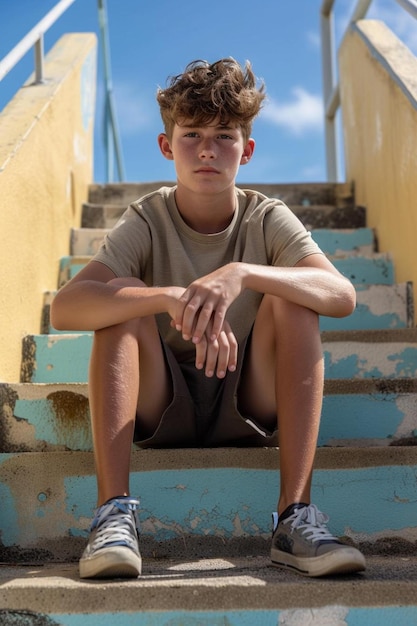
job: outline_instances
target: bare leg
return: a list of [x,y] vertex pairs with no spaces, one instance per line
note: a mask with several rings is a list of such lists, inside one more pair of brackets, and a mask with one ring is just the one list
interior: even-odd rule
[[98,492],[98,506],[112,497],[129,494],[130,457],[136,414],[140,415],[140,423],[146,436],[154,431],[164,410],[169,404],[172,393],[155,319],[151,317],[133,319],[126,323],[105,328],[95,333],[90,365],[89,392]]
[[240,396],[240,402],[245,411],[270,426],[277,414],[279,426],[281,489],[278,505],[279,513],[294,502],[310,503],[311,480],[321,414],[324,377],[322,349],[319,330],[318,315],[310,310],[272,296],[264,296],[254,327],[250,350],[243,374]]

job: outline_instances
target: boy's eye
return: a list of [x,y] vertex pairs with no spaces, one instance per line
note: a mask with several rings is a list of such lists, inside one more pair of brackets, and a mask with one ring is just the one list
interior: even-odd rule
[[198,135],[198,133],[196,132],[191,132],[191,131],[185,134],[186,137],[197,137]]
[[232,136],[227,134],[222,134],[218,136],[222,139],[232,139]]

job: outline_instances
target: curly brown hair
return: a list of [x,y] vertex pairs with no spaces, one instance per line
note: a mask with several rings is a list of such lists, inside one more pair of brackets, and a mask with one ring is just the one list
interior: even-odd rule
[[218,119],[221,125],[236,124],[241,127],[245,143],[249,138],[251,133],[253,120],[260,111],[265,95],[264,91],[265,87],[263,81],[257,87],[257,80],[253,72],[249,60],[243,69],[239,63],[230,57],[218,61],[212,64],[202,60],[197,60],[188,64],[182,74],[168,78],[169,84],[165,89],[158,89],[157,98],[166,135],[171,138],[175,124],[186,120],[197,126],[204,126]]

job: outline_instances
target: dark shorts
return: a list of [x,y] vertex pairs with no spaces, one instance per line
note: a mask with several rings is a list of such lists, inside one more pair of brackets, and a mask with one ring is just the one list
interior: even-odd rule
[[214,447],[242,446],[247,447],[278,446],[277,430],[268,431],[251,417],[242,415],[238,408],[238,390],[246,349],[250,341],[250,336],[239,348],[236,372],[228,372],[223,379],[205,377],[204,371],[196,369],[194,363],[178,363],[170,348],[162,341],[167,366],[171,374],[173,390],[173,398],[171,403],[162,415],[159,425],[151,437],[141,441],[139,429],[135,429],[134,440],[135,444],[144,448]]

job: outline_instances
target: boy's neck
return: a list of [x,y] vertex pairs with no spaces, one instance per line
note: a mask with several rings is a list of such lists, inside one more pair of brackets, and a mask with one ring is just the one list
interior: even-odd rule
[[226,229],[232,220],[237,207],[237,199],[236,192],[234,187],[221,194],[195,194],[178,186],[175,193],[176,205],[181,216],[188,226],[197,232],[204,234],[212,234],[220,232]]

